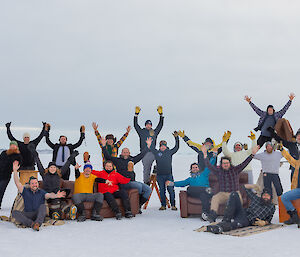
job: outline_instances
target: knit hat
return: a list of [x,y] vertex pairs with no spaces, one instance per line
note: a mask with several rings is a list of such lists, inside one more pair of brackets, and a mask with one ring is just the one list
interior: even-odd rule
[[233,148],[234,150],[234,152],[236,152],[235,148],[237,147],[235,146],[239,144],[240,145],[242,149],[242,151],[244,147],[242,143],[238,141],[238,142],[235,143]]
[[50,163],[49,161],[48,168],[51,166],[56,166],[56,163],[52,161]]
[[148,123],[149,124],[152,126],[152,124],[151,120],[147,120],[145,123],[145,127]]
[[272,108],[274,113],[275,111],[274,106],[272,105],[268,105],[267,108],[267,112],[269,108]]
[[214,144],[212,139],[210,138],[206,138],[204,144],[207,143],[211,143],[213,145]]
[[90,162],[86,162],[83,168],[84,171],[86,168],[90,168],[92,171],[93,168]]
[[161,147],[163,145],[167,147],[167,142],[165,140],[161,140],[159,144]]
[[23,139],[24,141],[25,137],[29,137],[30,139],[30,134],[27,132],[23,134]]
[[112,134],[107,134],[109,135],[106,135],[105,139],[107,140],[112,139],[115,143],[116,139]]
[[18,144],[17,141],[12,141],[11,140],[10,145],[16,145],[18,148]]

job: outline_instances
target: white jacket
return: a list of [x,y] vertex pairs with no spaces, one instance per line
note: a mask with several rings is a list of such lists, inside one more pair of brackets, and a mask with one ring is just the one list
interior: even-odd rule
[[[252,149],[257,146],[257,142],[256,139],[253,139],[252,142],[252,146],[248,150],[244,150],[236,152],[230,152],[225,141],[222,144],[222,151],[224,155],[224,156],[232,158],[231,159],[231,161],[232,165],[236,166],[240,164],[246,159],[248,158],[248,156],[252,154]],[[250,171],[252,170],[251,163],[250,163],[245,167],[244,171]]]

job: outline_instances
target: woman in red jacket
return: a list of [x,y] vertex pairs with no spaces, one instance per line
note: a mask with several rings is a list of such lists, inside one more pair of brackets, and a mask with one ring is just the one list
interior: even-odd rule
[[131,208],[127,191],[119,188],[119,184],[127,184],[130,180],[130,178],[125,177],[120,174],[113,169],[113,165],[112,161],[105,161],[104,166],[104,170],[100,171],[93,170],[92,173],[98,177],[104,179],[103,183],[98,183],[98,191],[104,195],[104,198],[115,214],[118,221],[122,218],[122,214],[115,199],[116,198],[120,198],[122,202],[123,206],[125,210],[125,218],[132,218],[133,216],[131,212]]

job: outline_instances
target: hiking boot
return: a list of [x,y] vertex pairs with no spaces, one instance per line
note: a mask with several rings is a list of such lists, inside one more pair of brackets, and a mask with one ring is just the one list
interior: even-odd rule
[[39,231],[39,227],[40,227],[39,223],[33,223],[32,225],[32,229],[36,231]]
[[116,213],[116,218],[117,220],[121,220],[122,218],[122,213],[120,212],[118,213]]
[[176,206],[172,206],[171,209],[171,210],[176,211],[178,210]]
[[208,221],[211,223],[215,222],[217,217],[217,213],[214,211],[210,211],[210,213],[208,215]]
[[70,220],[75,220],[76,218],[77,211],[77,207],[74,205],[72,205],[69,210],[69,212],[68,210]]
[[159,209],[159,210],[163,211],[161,210],[166,210],[166,207],[165,206],[161,206]]
[[208,221],[209,218],[207,213],[206,212],[202,212],[201,215],[202,220],[207,221]]
[[131,211],[126,211],[125,214],[125,218],[133,218],[134,217]]
[[297,212],[297,210],[292,210],[294,211],[288,211],[286,212],[290,215],[290,219],[284,222],[284,224],[289,225],[296,224],[300,224],[299,219]]
[[222,227],[217,225],[213,225],[212,227],[211,225],[211,232],[215,234],[221,234],[223,231]]
[[79,217],[78,215],[77,222],[82,222],[86,221],[86,219],[85,215],[80,215]]
[[93,215],[92,217],[91,215],[91,220],[98,221],[103,221],[104,217],[100,215]]

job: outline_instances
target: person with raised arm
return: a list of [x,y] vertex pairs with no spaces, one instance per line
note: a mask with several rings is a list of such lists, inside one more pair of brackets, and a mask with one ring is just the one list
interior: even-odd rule
[[[160,117],[159,122],[156,128],[154,129],[152,128],[152,124],[151,120],[147,120],[145,123],[145,127],[141,128],[138,123],[138,116],[140,112],[141,108],[138,106],[136,106],[135,109],[134,123],[134,127],[139,137],[140,141],[140,149],[141,153],[145,148],[147,148],[146,142],[147,138],[151,137],[152,139],[152,143],[150,148],[155,148],[158,134],[159,134],[163,126],[164,119],[162,106],[157,106],[157,111]],[[142,160],[143,166],[143,179],[144,183],[150,185],[150,177],[152,165],[155,159],[153,153],[149,150],[145,155]]]
[[45,200],[49,199],[62,198],[66,196],[65,192],[58,191],[57,193],[49,193],[39,188],[38,179],[34,177],[30,177],[29,182],[29,187],[23,186],[20,182],[17,172],[20,167],[19,162],[15,161],[13,164],[13,175],[14,181],[19,193],[22,195],[24,202],[24,211],[18,211],[16,210],[12,211],[12,217],[22,224],[33,229],[33,230],[38,231],[44,220],[46,216],[46,209]]
[[260,118],[258,124],[258,126],[253,130],[257,131],[261,130],[261,134],[259,137],[257,141],[257,143],[261,148],[266,142],[271,141],[272,137],[271,132],[267,129],[270,127],[274,128],[278,119],[282,118],[286,112],[289,108],[292,102],[295,97],[295,93],[291,93],[288,97],[289,97],[289,101],[287,103],[280,111],[276,112],[273,106],[274,105],[268,105],[266,111],[264,111],[257,107],[251,100],[252,98],[246,95],[244,98],[250,105],[251,107],[257,114]]

